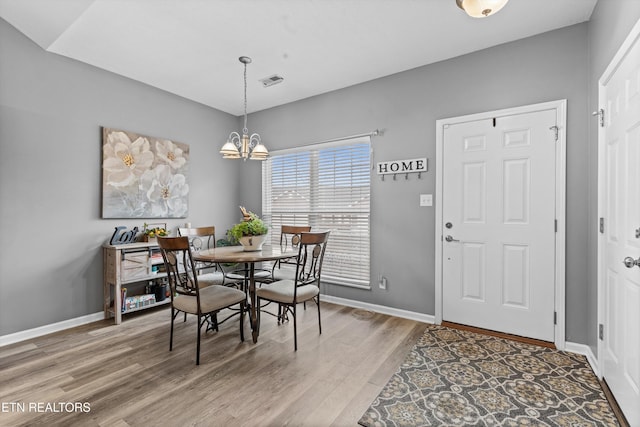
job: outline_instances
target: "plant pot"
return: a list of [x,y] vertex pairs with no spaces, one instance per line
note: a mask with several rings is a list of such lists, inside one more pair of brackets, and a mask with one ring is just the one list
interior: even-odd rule
[[266,241],[267,235],[246,236],[242,236],[239,241],[242,246],[244,251],[260,251],[265,241]]

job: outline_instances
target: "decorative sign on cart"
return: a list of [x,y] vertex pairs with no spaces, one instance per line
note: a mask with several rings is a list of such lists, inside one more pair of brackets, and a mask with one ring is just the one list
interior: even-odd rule
[[417,158],[415,159],[399,160],[378,162],[376,168],[378,175],[399,174],[417,173],[428,172],[428,158]]
[[132,230],[128,230],[126,226],[117,226],[109,242],[110,245],[117,245],[121,244],[134,243],[136,240],[136,236],[138,232],[138,226],[134,227]]
[[188,216],[188,204],[189,188],[188,179],[189,157],[189,145],[173,141],[110,128],[103,128],[102,203],[102,218],[183,218]]

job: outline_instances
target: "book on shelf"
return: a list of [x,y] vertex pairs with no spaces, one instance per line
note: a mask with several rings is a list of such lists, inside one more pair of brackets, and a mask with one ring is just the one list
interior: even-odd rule
[[150,253],[150,257],[155,260],[163,260],[162,254],[160,250],[152,250]]
[[137,295],[124,298],[125,311],[152,305],[156,303],[156,299],[155,294],[144,294],[140,295]]
[[122,287],[121,290],[121,310],[123,313],[126,309],[125,302],[127,292],[127,288],[126,287]]

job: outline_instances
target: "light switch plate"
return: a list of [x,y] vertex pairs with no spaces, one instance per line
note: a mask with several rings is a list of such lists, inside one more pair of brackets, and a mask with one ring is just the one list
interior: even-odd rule
[[432,206],[433,204],[432,194],[420,194],[420,206]]

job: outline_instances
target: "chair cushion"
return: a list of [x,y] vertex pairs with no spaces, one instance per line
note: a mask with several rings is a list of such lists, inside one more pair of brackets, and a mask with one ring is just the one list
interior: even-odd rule
[[[240,280],[244,280],[245,278],[244,270],[234,270],[226,274],[227,279]],[[266,278],[271,276],[271,272],[267,270],[259,269],[254,270],[254,278],[257,279],[262,278]]]
[[[284,303],[292,304],[293,302],[295,282],[292,280],[282,280],[266,284],[256,290],[256,293],[259,298]],[[319,288],[314,285],[304,285],[297,288],[297,302],[302,302],[311,299],[319,294]]]
[[[201,313],[205,314],[217,311],[221,309],[241,302],[246,299],[246,294],[238,289],[221,286],[210,286],[205,288],[200,289]],[[178,295],[173,301],[174,308],[188,313],[197,314],[197,300],[195,296]]]
[[198,275],[197,280],[198,278],[198,284],[200,288],[207,287],[213,285],[222,285],[224,281],[224,274],[221,272],[212,272],[210,273],[205,273]]

